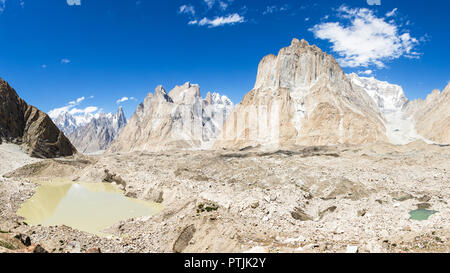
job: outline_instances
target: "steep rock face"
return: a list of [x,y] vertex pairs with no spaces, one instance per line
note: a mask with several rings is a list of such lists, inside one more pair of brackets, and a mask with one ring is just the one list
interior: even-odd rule
[[79,127],[69,134],[68,137],[79,151],[83,153],[92,153],[105,150],[109,147],[118,136],[127,123],[123,110],[121,106],[116,114],[109,114],[101,113],[96,117],[92,118],[90,122],[85,125]]
[[405,95],[403,90],[401,86],[378,80],[372,77],[371,78],[365,77],[361,77],[353,73],[348,76],[353,84],[357,85],[364,89],[368,94],[376,103],[378,107],[383,114],[387,114],[402,111],[405,107],[409,100]]
[[385,121],[386,135],[390,143],[400,145],[404,145],[419,140],[428,142],[430,141],[417,133],[412,116],[408,113],[407,108],[410,102],[405,95],[401,86],[378,80],[374,78],[360,77],[353,73],[348,76],[354,86],[358,86],[365,90],[375,103],[383,115]]
[[58,116],[54,117],[50,115],[49,115],[60,130],[66,135],[73,133],[76,129],[80,127],[79,123],[70,113],[66,112]]
[[450,144],[450,84],[448,84],[444,91],[435,90],[424,100],[418,99],[420,100],[412,101],[407,107],[407,111],[413,118],[417,132],[426,138],[438,144]]
[[157,87],[154,94],[149,93],[143,102],[138,106],[136,111],[118,138],[108,150],[112,152],[153,151],[176,149],[205,148],[210,147],[220,131],[227,116],[232,110],[234,106],[228,98],[215,94],[208,94],[206,99],[201,98],[199,86],[188,83],[181,86],[177,86],[167,94],[162,86]]
[[270,55],[264,57],[259,66],[257,79],[253,90],[249,92],[228,119],[219,137],[214,145],[215,148],[230,148],[234,149],[259,145],[271,147],[295,145],[329,145],[342,143],[355,144],[386,141],[384,122],[382,115],[372,99],[361,87],[353,85],[333,57],[323,52],[315,46],[310,46],[306,41],[294,39],[289,47],[281,49],[278,56]]
[[21,144],[28,153],[33,157],[50,158],[66,156],[70,156],[76,153],[76,149],[52,121],[48,115],[34,107],[29,105],[18,96],[14,89],[9,86],[8,83],[0,79],[0,142],[4,141]]

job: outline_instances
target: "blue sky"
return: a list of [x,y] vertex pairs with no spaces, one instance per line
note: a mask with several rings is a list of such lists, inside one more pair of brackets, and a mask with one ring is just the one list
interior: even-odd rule
[[133,113],[138,103],[160,83],[168,90],[187,81],[200,84],[203,95],[210,91],[216,91],[227,95],[237,104],[253,86],[259,61],[267,54],[275,54],[283,47],[288,46],[293,38],[303,38],[335,56],[347,73],[358,72],[401,85],[410,99],[423,98],[434,89],[443,89],[450,79],[450,41],[448,12],[450,8],[449,1],[436,0],[422,1],[392,0],[349,0],[345,1],[303,0],[292,1],[272,0],[245,1],[241,0],[175,0],[171,1],[129,0],[0,0],[0,77],[8,81],[26,101],[47,112],[55,108],[64,107],[82,112],[102,109],[106,112],[115,112],[121,98],[129,98],[121,102],[128,117]]

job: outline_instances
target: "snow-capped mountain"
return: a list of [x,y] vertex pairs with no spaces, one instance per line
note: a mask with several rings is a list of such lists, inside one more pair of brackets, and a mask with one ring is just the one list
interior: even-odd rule
[[418,140],[424,141],[428,143],[433,143],[433,141],[425,137],[423,133],[418,133],[417,128],[417,118],[415,118],[415,112],[411,106],[418,104],[408,100],[401,86],[378,80],[373,77],[361,77],[353,73],[348,75],[353,84],[360,87],[366,91],[368,95],[372,98],[377,105],[385,121],[386,135],[390,143],[402,145]]
[[83,115],[73,115],[71,114],[67,111],[66,111],[56,115],[52,113],[49,113],[49,115],[57,126],[61,129],[60,130],[64,132],[64,134],[68,135],[72,133],[79,128],[87,124],[93,119],[98,118],[100,117],[100,113],[93,114],[91,113],[86,113]]
[[101,112],[88,123],[79,127],[75,131],[68,135],[68,137],[81,153],[91,153],[106,150],[118,136],[127,123],[122,107],[121,106],[116,114],[106,114]]
[[348,75],[352,82],[352,83],[362,87],[375,102],[379,108],[382,113],[387,114],[402,111],[408,102],[408,100],[401,86],[378,80],[373,77],[361,77],[354,73]]
[[52,118],[57,126],[60,128],[69,139],[79,152],[86,153],[92,153],[104,150],[106,150],[119,134],[120,132],[125,126],[127,122],[122,107],[119,107],[117,114],[99,112],[94,114],[90,113],[87,113],[83,115],[72,115],[68,112],[64,112],[57,116]]

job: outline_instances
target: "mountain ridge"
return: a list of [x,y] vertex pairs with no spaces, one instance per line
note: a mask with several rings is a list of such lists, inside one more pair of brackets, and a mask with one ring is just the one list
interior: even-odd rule
[[111,144],[126,124],[126,119],[122,107],[120,106],[115,114],[111,113],[105,113],[101,111],[97,113],[87,113],[81,116],[74,116],[69,111],[65,111],[56,116],[51,117],[60,130],[64,132],[68,138],[77,149],[79,151],[83,153],[93,153],[106,150]]
[[135,112],[122,132],[119,137],[107,151],[112,152],[151,151],[156,151],[176,149],[202,149],[210,147],[223,126],[222,125],[224,121],[234,106],[226,96],[222,96],[216,93],[207,93],[205,100],[201,97],[199,85],[188,82],[180,86],[176,86],[168,93],[161,85],[156,88],[154,93],[149,93],[143,103],[139,104]]
[[24,100],[19,97],[17,93],[7,82],[0,78],[0,142],[15,143],[21,145],[30,156],[41,158],[51,158],[69,156],[76,154],[77,152],[75,148],[70,142],[64,134],[53,122],[49,116],[35,107],[27,104]]

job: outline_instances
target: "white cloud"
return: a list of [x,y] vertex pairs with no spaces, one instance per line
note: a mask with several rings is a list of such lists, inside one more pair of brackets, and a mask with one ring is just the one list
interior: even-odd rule
[[277,9],[277,7],[275,6],[267,6],[266,10],[262,13],[265,15],[266,14],[270,14],[275,12]]
[[61,59],[61,64],[68,64],[72,61],[66,58],[62,58],[64,59]]
[[386,13],[387,18],[388,17],[391,17],[395,15],[398,9],[396,8],[395,8],[390,12]]
[[236,13],[225,16],[215,17],[214,19],[210,19],[206,17],[200,20],[193,20],[188,23],[188,24],[192,25],[207,26],[211,28],[227,25],[231,25],[245,22],[245,18],[242,16]]
[[223,1],[219,1],[219,6],[221,10],[226,10],[228,8],[229,4],[228,2]]
[[[71,101],[67,104],[65,106],[53,109],[52,110],[48,112],[48,114],[52,119],[56,119],[59,116],[65,113],[68,113],[75,116],[83,115],[92,113],[96,112],[100,109],[99,108],[95,106],[89,106],[81,109],[77,108],[84,100],[85,102],[85,97],[83,96],[73,101]],[[93,99],[93,95],[88,98]]]
[[366,70],[364,71],[359,71],[358,74],[368,75],[372,75],[373,74],[373,70]]
[[81,103],[81,102],[85,100],[85,97],[84,96],[79,98],[75,101],[72,101],[68,103],[71,105],[77,105]]
[[123,97],[115,102],[118,104],[131,100],[137,100],[136,98],[132,97]]
[[47,68],[47,65],[46,64],[42,64],[41,66],[43,69]]
[[95,106],[90,106],[83,109],[74,108],[69,111],[69,114],[73,115],[73,116],[82,114],[80,115],[91,114],[97,112],[99,108]]
[[357,8],[353,9],[343,6],[339,8],[340,18],[344,20],[348,20],[350,24],[345,25],[339,22],[331,22],[319,24],[310,29],[314,34],[316,38],[328,40],[332,43],[331,49],[338,54],[340,58],[338,60],[343,67],[366,67],[370,65],[375,65],[380,68],[385,66],[384,62],[390,60],[396,59],[402,56],[410,58],[417,58],[420,54],[412,51],[415,46],[419,44],[418,39],[414,38],[407,32],[401,34],[397,26],[394,21],[386,22],[384,18],[377,18],[371,10],[363,8],[359,9]]
[[208,10],[212,9],[217,3],[218,5],[218,6],[222,11],[226,10],[229,6],[234,0],[203,0],[203,1],[206,5]]
[[[0,13],[1,13],[5,10],[6,6],[6,0],[0,0]],[[21,8],[24,8],[25,6],[25,1],[23,0],[15,0],[16,4],[20,5]]]
[[181,14],[187,14],[193,16],[194,16],[196,12],[195,13],[195,8],[191,5],[182,5],[181,7],[180,5],[179,12]]
[[367,4],[370,5],[381,5],[381,0],[367,0]]
[[75,6],[73,5],[80,6],[81,4],[81,0],[66,0],[68,5],[71,6]]
[[267,6],[265,10],[263,11],[263,15],[271,14],[277,12],[285,11],[288,10],[288,6],[287,5],[279,6],[281,7],[274,5],[272,6]]
[[204,0],[204,2],[208,7],[210,9],[214,6],[215,2],[215,0]]

